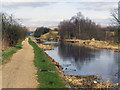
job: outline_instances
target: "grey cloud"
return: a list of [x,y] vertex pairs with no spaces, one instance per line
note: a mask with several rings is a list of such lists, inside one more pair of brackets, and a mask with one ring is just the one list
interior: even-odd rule
[[7,2],[2,4],[3,8],[13,8],[26,7],[42,7],[47,6],[51,4],[50,2]]
[[29,21],[33,18],[15,18],[18,19],[21,21]]
[[[59,23],[59,21],[51,21],[53,20],[49,21],[33,21],[30,19],[26,20],[22,19],[25,21],[22,21],[24,25],[25,23],[26,26],[36,26],[34,27],[39,26],[57,26]],[[26,17],[26,19],[27,19],[27,18]],[[34,24],[35,25],[33,25],[33,24]]]
[[33,22],[34,24],[39,25],[46,25],[44,26],[49,25],[51,25],[49,24],[54,25],[58,25],[59,23],[59,21],[54,21],[50,20],[52,21],[43,21]]
[[80,4],[84,6],[80,6],[80,7],[76,9],[81,10],[81,9],[84,10],[89,10],[100,11],[104,11],[114,9],[116,8],[113,6],[118,4],[115,2],[81,2]]
[[96,18],[92,20],[99,24],[107,26],[106,25],[112,24],[111,23],[111,19],[110,18],[102,19],[101,19]]

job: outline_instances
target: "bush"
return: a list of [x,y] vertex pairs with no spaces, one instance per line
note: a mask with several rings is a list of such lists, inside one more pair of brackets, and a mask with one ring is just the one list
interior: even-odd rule
[[39,37],[44,34],[49,32],[51,29],[44,27],[40,27],[39,29],[38,27],[34,33],[34,37]]
[[2,42],[3,46],[2,44],[3,48],[10,47],[12,47],[16,45],[19,41],[24,39],[26,37],[27,33],[27,29],[26,28],[21,26],[21,25],[16,22],[12,16],[9,16],[3,13],[1,14],[0,15],[1,17],[2,15]]

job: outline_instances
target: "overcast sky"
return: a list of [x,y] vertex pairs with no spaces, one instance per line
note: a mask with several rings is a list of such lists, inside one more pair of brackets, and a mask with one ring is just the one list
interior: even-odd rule
[[9,14],[13,14],[14,18],[19,19],[21,20],[19,22],[23,25],[29,27],[49,26],[56,26],[60,23],[59,22],[64,20],[69,19],[73,16],[77,14],[75,13],[81,12],[84,16],[89,18],[93,20],[95,23],[106,26],[111,24],[111,10],[117,8],[118,6],[117,4],[119,0],[3,0],[2,3],[2,7],[3,7],[2,11],[7,13]]

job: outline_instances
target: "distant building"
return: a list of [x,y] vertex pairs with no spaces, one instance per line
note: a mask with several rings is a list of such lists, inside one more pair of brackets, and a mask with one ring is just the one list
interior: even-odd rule
[[120,22],[120,0],[118,3],[118,18]]

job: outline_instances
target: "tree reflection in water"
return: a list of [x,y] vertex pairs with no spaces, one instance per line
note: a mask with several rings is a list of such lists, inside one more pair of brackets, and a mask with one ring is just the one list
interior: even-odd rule
[[[59,43],[59,45],[56,44],[53,48],[53,50],[48,50],[46,51],[48,55],[49,55],[58,62],[59,62],[60,65],[62,65],[63,69],[64,72],[69,75],[91,75],[96,74],[100,76],[102,76],[103,80],[105,80],[105,81],[109,79],[109,80],[114,77],[112,76],[115,75],[117,72],[118,74],[117,73],[117,77],[119,73],[118,73],[118,64],[120,53],[109,50],[103,49],[97,50],[79,46],[73,46],[69,44]],[[112,79],[113,82],[117,82],[118,79],[116,78],[114,78],[114,80]]]
[[100,53],[100,51],[98,50],[96,50],[84,47],[69,45],[71,44],[65,44],[61,42],[59,45],[58,51],[59,55],[64,59],[62,60],[69,60],[74,59],[75,62],[78,67],[79,65],[79,69],[80,69],[80,65],[84,65],[82,64],[87,63],[85,64],[89,63],[91,60],[95,60],[92,58],[95,58],[95,54],[93,53]]

